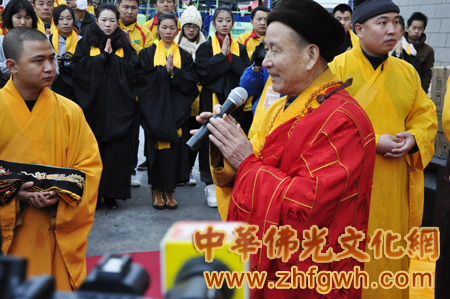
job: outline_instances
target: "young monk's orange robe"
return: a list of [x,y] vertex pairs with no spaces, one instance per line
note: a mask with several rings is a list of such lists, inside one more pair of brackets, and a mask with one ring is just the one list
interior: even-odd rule
[[28,261],[27,276],[50,274],[55,277],[57,290],[77,289],[86,277],[86,255],[87,237],[93,223],[97,199],[98,187],[102,169],[102,165],[96,140],[84,117],[81,108],[73,102],[55,93],[48,88],[43,88],[31,112],[16,88],[11,78],[4,88],[0,90],[0,159],[9,161],[78,169],[86,174],[83,197],[77,202],[59,200],[56,212],[48,208],[39,209],[25,203],[20,203],[17,197],[0,207],[0,214],[2,234],[2,253],[25,257]]

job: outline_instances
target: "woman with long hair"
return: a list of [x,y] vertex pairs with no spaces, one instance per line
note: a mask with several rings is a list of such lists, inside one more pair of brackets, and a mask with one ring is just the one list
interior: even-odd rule
[[[37,29],[37,17],[33,7],[27,0],[11,0],[6,6],[2,13],[2,28],[5,32],[13,28],[23,26],[29,27]],[[0,69],[1,73],[0,80],[0,87],[3,87],[9,79],[11,73],[6,66],[6,58],[3,49],[3,43],[4,35],[0,35]]]
[[137,56],[126,35],[118,26],[119,14],[117,7],[108,3],[99,6],[96,13],[97,17],[96,21],[87,31],[84,37],[79,41],[74,55],[72,59],[72,70],[73,84],[77,99],[97,139],[103,164],[103,171],[99,188],[99,201],[102,197],[109,209],[118,209],[116,198],[125,200],[130,197],[130,188],[132,145],[133,140],[131,132],[133,120],[135,116],[136,102],[135,80],[137,63]]
[[139,57],[140,70],[137,79],[137,88],[139,103],[143,117],[143,126],[145,130],[147,143],[147,156],[149,160],[149,166],[148,170],[149,182],[152,186],[152,202],[155,209],[176,209],[178,205],[174,197],[177,180],[177,176],[181,174],[189,178],[188,148],[184,145],[189,137],[188,121],[190,116],[191,106],[198,94],[196,70],[191,55],[176,44],[174,40],[178,32],[176,17],[172,14],[167,13],[160,16],[157,27],[157,31],[160,39],[156,44],[141,51]]
[[[232,89],[239,86],[240,78],[244,71],[250,64],[246,48],[232,39],[231,32],[234,22],[232,11],[227,7],[220,6],[216,9],[213,16],[213,25],[216,29],[216,33],[212,39],[207,41],[200,45],[196,52],[196,68],[198,72],[202,89],[200,96],[200,113],[204,111],[212,112],[215,104],[223,104]],[[199,163],[201,180],[207,184],[205,191],[208,206],[213,207],[217,207],[215,195],[215,188],[210,174],[209,157],[209,142],[205,142],[199,149]],[[245,119],[242,106],[232,113],[232,116],[240,123],[242,128],[248,129],[252,121]]]

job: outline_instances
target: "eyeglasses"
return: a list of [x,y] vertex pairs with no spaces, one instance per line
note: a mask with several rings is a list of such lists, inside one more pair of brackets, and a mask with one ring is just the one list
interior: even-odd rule
[[165,2],[169,4],[173,4],[174,2],[174,0],[157,0],[158,3],[165,3]]
[[194,30],[199,30],[199,26],[195,24],[187,24],[183,26],[185,27],[185,28],[189,30],[191,29]]

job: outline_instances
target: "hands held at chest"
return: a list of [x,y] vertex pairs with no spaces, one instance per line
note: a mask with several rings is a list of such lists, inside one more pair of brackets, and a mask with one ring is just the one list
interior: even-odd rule
[[173,71],[174,66],[173,59],[173,53],[170,53],[168,56],[166,63],[166,67],[168,74],[171,74]]
[[380,135],[376,150],[377,154],[383,154],[385,158],[399,158],[403,156],[409,152],[416,144],[414,136],[409,132],[402,132],[396,134],[396,136],[391,135],[387,134]]
[[105,52],[109,54],[113,53],[112,52],[111,39],[112,38],[108,38],[106,44],[104,51]]
[[34,183],[32,182],[25,182],[21,187],[18,193],[18,197],[19,201],[26,203],[36,208],[43,208],[48,207],[54,205],[58,202],[60,198],[55,191],[43,192],[31,192],[27,190],[32,187]]
[[230,41],[229,36],[226,36],[223,41],[222,48],[222,53],[226,56],[230,53],[230,49],[231,45]]
[[[252,145],[245,135],[241,132],[239,123],[238,125],[232,116],[224,114],[222,118],[210,118],[213,114],[209,112],[203,112],[195,119],[202,124],[209,120],[211,122],[206,126],[211,133],[209,136],[210,141],[219,149],[228,162],[234,169],[238,169],[243,160],[253,153]],[[220,114],[220,105],[217,105],[213,108],[216,114]],[[192,130],[190,134],[194,134],[198,130]]]

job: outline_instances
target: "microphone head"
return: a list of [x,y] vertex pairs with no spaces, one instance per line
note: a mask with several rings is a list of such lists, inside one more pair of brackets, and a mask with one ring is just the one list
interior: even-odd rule
[[244,88],[240,87],[237,87],[232,90],[231,91],[228,97],[228,99],[232,100],[235,104],[237,108],[238,107],[241,106],[247,99],[248,98],[248,94],[247,92]]

